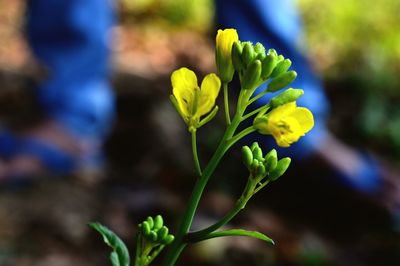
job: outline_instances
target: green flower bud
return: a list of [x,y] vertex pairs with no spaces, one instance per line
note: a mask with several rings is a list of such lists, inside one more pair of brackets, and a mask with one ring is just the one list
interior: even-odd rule
[[249,65],[247,69],[246,69],[241,82],[242,84],[242,88],[246,90],[250,89],[254,89],[255,85],[256,87],[260,79],[261,71],[261,63],[259,60],[255,60]]
[[145,236],[148,236],[150,234],[151,230],[148,222],[146,221],[145,220],[142,224],[141,229],[142,227],[142,231]]
[[278,55],[276,51],[277,50],[270,48],[272,49],[269,49],[267,54],[270,55],[275,56],[273,57],[278,57]]
[[283,73],[284,73],[288,70],[292,63],[290,59],[287,59],[283,60],[278,63],[273,71],[270,76],[273,78],[278,76]]
[[277,58],[276,56],[272,54],[268,54],[264,59],[262,62],[262,67],[261,78],[264,80],[266,80],[271,74],[277,64]]
[[171,235],[167,235],[162,241],[163,244],[167,245],[173,242],[174,240],[174,236],[170,234]]
[[244,69],[245,67],[242,57],[243,48],[240,42],[239,41],[235,41],[232,47],[232,53],[231,58],[232,56],[232,61],[234,68],[238,71],[240,71]]
[[263,161],[263,157],[262,150],[260,147],[255,147],[253,151],[253,157],[259,161]]
[[147,238],[152,241],[155,242],[157,241],[157,233],[153,231],[151,231]]
[[253,160],[253,154],[251,150],[248,146],[243,146],[242,148],[242,152],[243,162],[248,169],[250,167]]
[[277,151],[274,149],[273,149],[267,153],[264,159],[264,164],[268,172],[272,172],[276,167],[278,162],[277,157]]
[[273,181],[277,180],[279,177],[283,175],[288,168],[290,164],[291,160],[289,157],[285,157],[278,161],[276,168],[272,171],[269,175],[270,180]]
[[255,59],[256,55],[256,54],[254,50],[253,46],[251,42],[246,42],[242,43],[243,48],[242,57],[244,64],[247,66]]
[[256,58],[260,60],[261,62],[266,56],[266,54],[265,47],[260,43],[258,41],[254,47],[254,50],[256,54]]
[[294,71],[290,71],[280,75],[274,79],[269,83],[267,87],[267,91],[271,92],[275,92],[287,86],[292,82],[294,81],[297,76],[297,73]]
[[168,228],[165,226],[161,227],[157,232],[157,237],[158,241],[160,241],[164,240],[164,239],[168,234]]
[[253,142],[250,148],[252,152],[253,152],[256,147],[260,147],[259,146],[258,142]]
[[154,223],[154,229],[156,230],[160,229],[163,225],[163,219],[161,215],[157,215],[155,218]]
[[266,175],[267,174],[265,166],[262,164],[261,163],[258,167],[257,172],[257,177],[260,178],[264,178]]
[[278,95],[274,97],[270,100],[270,104],[272,108],[275,108],[281,105],[291,102],[295,101],[301,97],[302,95],[303,97],[304,91],[301,89],[296,89],[290,88],[286,90]]
[[152,217],[150,215],[146,220],[148,224],[150,229],[152,229],[154,226],[154,221]]

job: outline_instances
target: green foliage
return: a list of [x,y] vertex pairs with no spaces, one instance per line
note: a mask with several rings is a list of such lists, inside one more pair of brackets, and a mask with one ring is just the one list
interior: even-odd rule
[[206,31],[211,28],[214,8],[212,0],[193,0],[189,1],[183,0],[122,0],[122,13],[126,16],[134,20],[139,20],[148,23],[166,24],[179,27],[192,28],[199,31]]
[[97,222],[95,223],[90,223],[89,226],[99,232],[103,238],[103,240],[107,245],[113,249],[112,253],[110,255],[110,259],[112,263],[113,266],[129,266],[130,264],[130,258],[128,250],[125,244],[124,243],[116,234],[106,227]]
[[398,122],[400,118],[400,114],[397,110],[400,99],[400,79],[398,74],[400,69],[400,1],[384,0],[375,2],[360,0],[339,0],[333,1],[299,0],[299,5],[302,10],[306,32],[306,39],[308,44],[310,57],[328,82],[352,85],[342,89],[357,91],[357,97],[356,101],[362,106],[356,114],[354,109],[348,112],[353,112],[352,116],[357,123],[366,140],[372,143],[374,147],[380,147],[386,155],[390,153],[398,158],[400,157],[400,136]]

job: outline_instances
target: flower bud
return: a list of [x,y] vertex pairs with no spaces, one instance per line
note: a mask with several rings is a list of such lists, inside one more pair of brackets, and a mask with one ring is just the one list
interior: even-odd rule
[[266,56],[266,54],[265,47],[260,43],[258,41],[254,47],[254,50],[256,54],[256,58],[260,60],[261,62]]
[[277,180],[279,177],[283,175],[288,168],[291,162],[291,160],[289,157],[285,157],[278,161],[276,168],[272,171],[269,175],[270,180],[273,181]]
[[239,41],[235,41],[232,47],[232,53],[231,58],[232,56],[232,61],[234,68],[238,71],[244,70],[245,66],[243,62],[242,57],[243,48],[240,42]]
[[273,56],[278,57],[278,55],[276,51],[276,50],[271,48],[271,49],[268,50],[268,55],[272,55]]
[[242,148],[242,152],[243,162],[248,169],[251,165],[253,160],[253,154],[251,150],[248,146],[243,146]]
[[148,224],[150,229],[152,229],[154,225],[154,221],[152,217],[150,215],[146,220]]
[[259,161],[263,161],[263,157],[262,150],[260,147],[255,147],[253,151],[253,157]]
[[304,92],[302,89],[296,89],[290,88],[288,89],[276,96],[271,99],[270,102],[271,108],[275,108],[281,105],[291,102],[295,101],[298,99],[302,96],[303,96]]
[[255,59],[256,55],[255,51],[254,50],[253,46],[251,42],[246,42],[242,43],[243,47],[242,58],[245,65],[247,66]]
[[218,30],[216,38],[216,63],[219,74],[222,81],[227,83],[231,81],[233,77],[234,71],[231,56],[233,43],[238,41],[238,35],[235,29],[226,29],[224,30]]
[[148,239],[154,242],[158,241],[157,240],[157,233],[155,231],[151,231],[149,235],[148,234]]
[[258,142],[253,142],[250,148],[252,152],[253,152],[256,147],[260,147],[259,146]]
[[148,236],[150,234],[151,230],[148,222],[146,221],[145,220],[142,224],[141,229],[142,227],[142,231],[145,236]]
[[269,173],[273,171],[276,167],[278,162],[277,157],[277,151],[274,149],[273,149],[267,153],[264,159],[264,163],[265,167]]
[[246,69],[241,82],[242,83],[242,87],[244,90],[253,89],[258,83],[260,79],[261,71],[261,63],[259,60],[255,60],[246,68],[248,69]]
[[277,56],[276,56],[272,54],[268,54],[264,59],[262,62],[262,67],[261,78],[264,80],[266,80],[271,74],[275,67],[277,63]]
[[173,242],[174,240],[174,236],[170,234],[171,235],[167,235],[163,240],[162,243],[166,245],[167,245]]
[[297,76],[297,73],[294,71],[290,71],[280,75],[274,79],[269,83],[267,87],[267,91],[271,92],[275,92],[287,86],[293,81],[294,81]]
[[163,225],[163,219],[161,215],[157,215],[154,220],[154,230],[156,230],[160,229]]
[[288,70],[292,63],[290,59],[285,59],[281,61],[276,65],[276,66],[272,73],[271,72],[271,77],[274,78],[278,76],[283,73],[284,73]]
[[168,234],[168,228],[166,226],[162,226],[157,232],[157,237],[158,241],[162,241]]

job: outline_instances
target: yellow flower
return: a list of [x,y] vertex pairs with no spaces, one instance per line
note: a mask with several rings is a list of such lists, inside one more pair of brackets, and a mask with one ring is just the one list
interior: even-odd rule
[[231,56],[232,47],[235,41],[238,41],[239,39],[236,29],[226,29],[224,30],[218,30],[216,38],[216,62],[218,71],[221,78],[224,82],[229,82],[232,80],[234,72]]
[[314,125],[314,120],[311,111],[303,107],[297,107],[295,102],[290,102],[274,109],[266,115],[255,119],[253,126],[262,134],[271,134],[274,138],[279,146],[284,147],[288,147],[302,136],[304,136],[307,132],[311,130]]
[[203,80],[199,89],[196,74],[187,68],[183,67],[173,72],[171,76],[171,81],[173,89],[173,95],[170,96],[173,103],[185,122],[188,126],[190,130],[196,129],[206,122],[208,122],[215,114],[217,110],[217,107],[214,108],[213,112],[202,121],[200,121],[200,117],[204,116],[212,110],[215,105],[215,102],[220,90],[221,82],[217,75],[213,73],[207,75]]

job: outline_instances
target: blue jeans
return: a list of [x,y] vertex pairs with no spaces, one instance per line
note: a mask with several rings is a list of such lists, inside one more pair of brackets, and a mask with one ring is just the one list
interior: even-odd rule
[[109,81],[109,65],[111,41],[111,30],[115,16],[111,1],[107,0],[29,0],[28,5],[27,34],[30,45],[35,56],[48,70],[48,77],[41,83],[37,89],[38,100],[45,110],[49,117],[59,122],[78,135],[102,138],[107,134],[112,124],[114,113],[114,96]]

